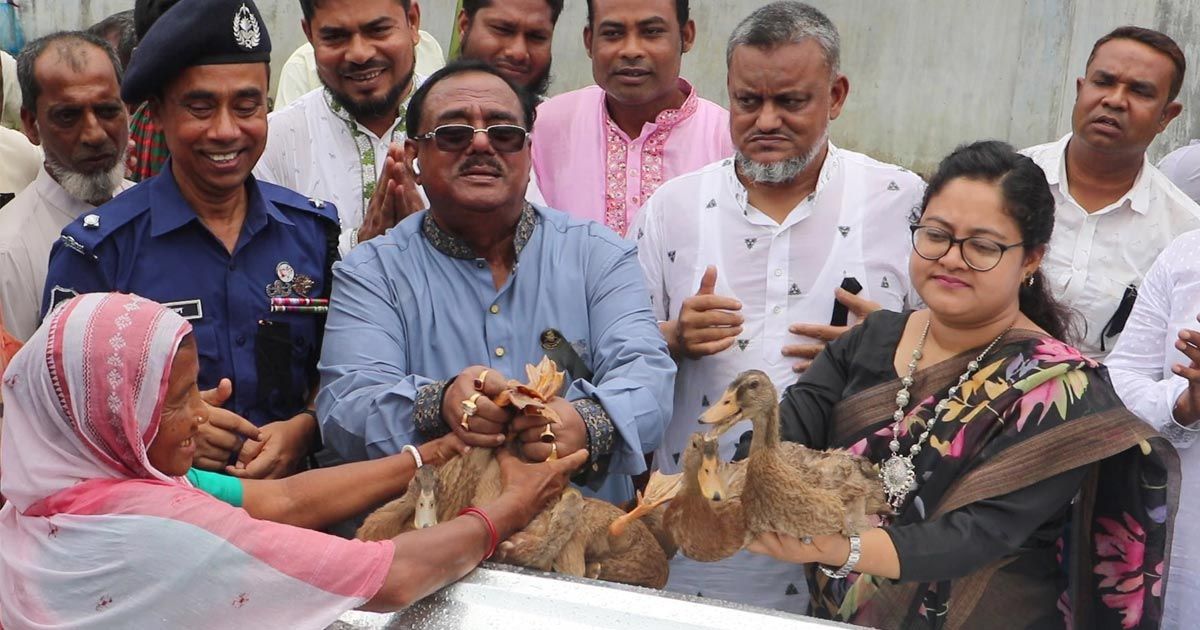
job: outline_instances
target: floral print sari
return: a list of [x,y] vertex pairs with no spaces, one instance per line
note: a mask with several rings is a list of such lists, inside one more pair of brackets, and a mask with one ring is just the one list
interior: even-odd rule
[[[1003,496],[1069,471],[1087,470],[1083,486],[1056,546],[1008,554],[959,578],[930,582],[904,582],[863,575],[832,581],[809,566],[813,615],[881,628],[1073,627],[1078,628],[1157,628],[1160,620],[1173,518],[1178,495],[1178,460],[1169,444],[1125,409],[1110,386],[1104,368],[1059,341],[1027,331],[1011,331],[953,398],[923,450],[914,458],[921,485],[894,518],[895,525],[934,521],[950,512],[979,501]],[[878,464],[888,458],[895,401],[898,379],[877,384],[840,401],[834,409],[827,447],[848,448]],[[933,417],[935,407],[975,357],[975,350],[915,373],[912,400],[898,437],[903,454]],[[1060,594],[1057,608],[1032,604],[1032,592]]]

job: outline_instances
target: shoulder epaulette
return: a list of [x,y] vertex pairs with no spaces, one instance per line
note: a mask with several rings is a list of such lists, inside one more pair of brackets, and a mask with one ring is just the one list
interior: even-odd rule
[[290,189],[259,180],[258,184],[261,192],[266,200],[278,206],[311,213],[337,224],[339,220],[336,206],[331,202],[313,197],[307,197]]
[[142,187],[135,187],[117,198],[81,216],[63,228],[60,238],[62,245],[85,256],[95,257],[95,249],[107,238],[148,210],[148,200],[143,190],[140,195],[136,189]]

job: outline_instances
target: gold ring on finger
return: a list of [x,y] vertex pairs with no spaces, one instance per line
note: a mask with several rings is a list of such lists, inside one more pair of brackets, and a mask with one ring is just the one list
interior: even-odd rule
[[478,408],[476,401],[481,394],[475,393],[468,399],[462,401],[460,406],[463,413],[468,416],[477,414]]
[[544,430],[540,433],[539,437],[542,442],[554,443],[556,441],[556,437],[551,428],[551,425],[547,424],[544,428]]
[[555,442],[551,444],[551,451],[546,461],[552,461],[558,459],[557,447],[557,443]]
[[461,428],[465,431],[470,432],[469,421],[471,414],[464,412],[460,424]]
[[474,380],[474,389],[479,392],[483,391],[487,376],[490,371],[489,369],[484,369]]

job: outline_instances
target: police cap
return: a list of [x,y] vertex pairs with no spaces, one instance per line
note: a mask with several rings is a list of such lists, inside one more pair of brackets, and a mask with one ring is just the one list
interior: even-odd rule
[[139,103],[156,94],[184,70],[191,66],[270,62],[271,44],[265,23],[253,0],[181,0],[157,19],[140,42],[132,57],[122,85],[122,97],[125,102]]

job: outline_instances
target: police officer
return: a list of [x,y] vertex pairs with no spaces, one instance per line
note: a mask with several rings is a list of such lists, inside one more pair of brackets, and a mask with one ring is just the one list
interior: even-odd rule
[[195,466],[248,477],[273,478],[293,473],[320,441],[313,407],[317,363],[339,227],[334,206],[255,179],[250,172],[264,150],[267,128],[270,39],[254,0],[182,0],[154,23],[132,58],[121,93],[126,102],[149,101],[152,115],[164,130],[171,157],[160,174],[67,226],[52,251],[42,314],[64,299],[80,293],[114,291],[135,293],[169,306],[192,322],[200,359],[199,385],[214,408],[198,439]]

